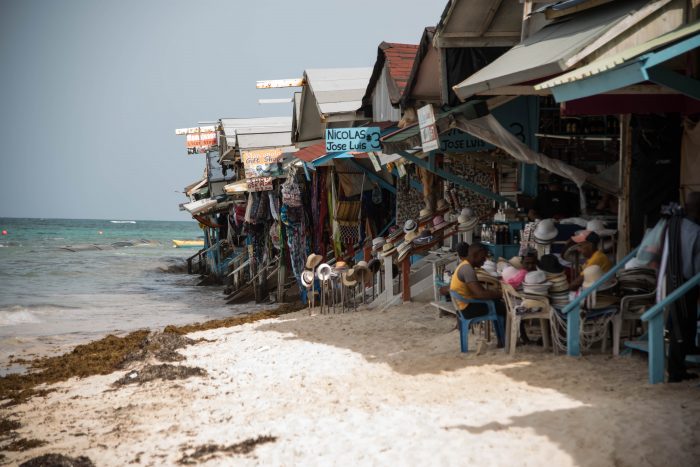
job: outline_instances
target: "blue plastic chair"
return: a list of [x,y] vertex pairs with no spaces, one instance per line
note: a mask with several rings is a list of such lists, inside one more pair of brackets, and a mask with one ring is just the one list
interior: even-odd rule
[[[485,321],[494,321],[497,337],[500,342],[505,342],[504,324],[503,320],[496,312],[495,302],[492,300],[466,299],[457,292],[451,291],[450,292],[457,314],[459,326],[461,352],[464,353],[468,352],[468,343],[469,325]],[[456,307],[456,302],[471,303],[482,303],[487,305],[489,312],[485,315],[472,318],[465,318],[461,311]]]

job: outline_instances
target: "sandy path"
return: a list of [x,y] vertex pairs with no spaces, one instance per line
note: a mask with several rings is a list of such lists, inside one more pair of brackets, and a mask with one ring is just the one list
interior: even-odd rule
[[650,386],[646,382],[646,362],[638,356],[615,358],[598,354],[578,359],[551,356],[535,346],[519,348],[514,359],[491,347],[483,355],[459,354],[458,334],[451,319],[438,319],[432,307],[414,303],[383,312],[365,311],[350,314],[308,317],[303,311],[278,319],[196,333],[188,337],[209,339],[180,351],[188,358],[180,364],[205,368],[209,376],[177,381],[161,381],[113,389],[109,385],[127,372],[69,381],[47,396],[2,412],[15,413],[23,423],[22,436],[47,440],[49,445],[24,452],[6,454],[13,464],[47,452],[89,456],[97,465],[173,465],[194,446],[210,443],[228,445],[261,435],[277,436],[277,441],[261,445],[247,455],[221,454],[204,465],[337,465],[360,464],[441,465],[631,465],[695,465],[700,455],[700,387],[695,383]]

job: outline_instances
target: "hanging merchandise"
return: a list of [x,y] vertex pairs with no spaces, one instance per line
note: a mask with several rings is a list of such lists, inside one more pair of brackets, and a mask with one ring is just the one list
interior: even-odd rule
[[279,200],[277,195],[272,193],[268,195],[269,201],[270,214],[275,221],[279,221]]
[[283,204],[293,207],[299,207],[302,205],[302,201],[300,188],[296,179],[296,170],[290,166],[288,177],[281,187]]
[[249,193],[249,194],[245,212],[244,219],[246,223],[251,223],[252,221],[252,215],[251,217],[253,206],[253,201],[254,197],[252,192]]
[[[346,245],[353,245],[359,241],[360,237],[360,227],[362,199],[355,201],[339,201],[337,207],[335,215],[339,228],[341,242]],[[364,173],[360,192],[362,194],[364,187]]]

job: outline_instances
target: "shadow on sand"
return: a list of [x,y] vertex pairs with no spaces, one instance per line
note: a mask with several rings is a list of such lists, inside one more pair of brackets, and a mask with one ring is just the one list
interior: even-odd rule
[[[491,344],[483,355],[475,355],[475,339],[471,337],[469,354],[459,352],[459,336],[452,318],[439,318],[429,305],[412,304],[407,307],[397,307],[383,312],[371,311],[280,320],[259,326],[258,330],[284,333],[287,339],[299,339],[350,350],[363,356],[368,362],[388,365],[395,372],[403,376],[440,375],[472,367],[483,367],[486,372],[498,372],[514,381],[523,382],[532,387],[554,390],[580,403],[579,408],[538,411],[521,416],[510,417],[507,422],[492,422],[476,427],[468,423],[442,427],[447,430],[461,430],[473,434],[517,428],[535,430],[537,434],[547,437],[567,452],[578,465],[596,465],[601,457],[585,455],[586,452],[604,452],[610,465],[693,465],[700,454],[700,388],[691,383],[652,386],[647,384],[646,359],[638,355],[614,358],[610,355],[593,354],[578,358],[556,356],[536,346],[518,347],[515,356],[511,357]],[[680,449],[663,447],[680,445]],[[650,451],[649,446],[660,447]]]

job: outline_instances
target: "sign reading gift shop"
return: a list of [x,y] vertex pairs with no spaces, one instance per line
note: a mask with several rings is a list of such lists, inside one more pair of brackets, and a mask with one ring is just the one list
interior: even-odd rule
[[282,158],[282,150],[278,148],[271,149],[247,150],[241,151],[241,157],[244,166],[245,176],[248,186],[248,191],[264,191],[272,189],[272,178],[284,176],[281,162]]
[[[524,144],[531,148],[533,143],[534,133],[533,116],[529,106],[528,96],[522,96],[498,107],[492,111],[493,115],[500,124],[509,131]],[[474,136],[456,129],[452,129],[440,135],[439,140],[441,151],[457,153],[464,152],[475,152],[491,150],[496,147]]]
[[365,152],[380,151],[381,147],[380,143],[381,131],[379,127],[358,127],[354,128],[336,128],[326,129],[326,152]]

